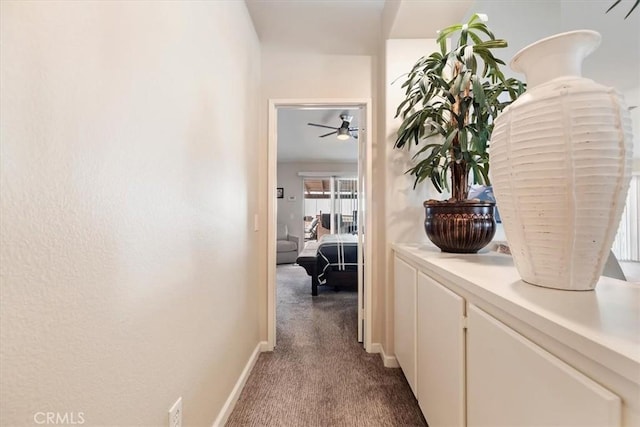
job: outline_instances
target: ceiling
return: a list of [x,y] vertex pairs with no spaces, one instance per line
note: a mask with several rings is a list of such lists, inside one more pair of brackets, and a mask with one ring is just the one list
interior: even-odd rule
[[380,38],[380,22],[385,0],[245,0],[260,40],[263,45],[305,50],[310,53],[369,55],[375,54]]
[[334,134],[320,139],[319,136],[332,131],[328,129],[308,125],[310,122],[338,128],[341,124],[340,115],[344,114],[354,116],[350,127],[358,127],[360,122],[358,109],[302,108],[278,108],[277,140],[278,154],[278,162],[312,161],[317,162],[357,162],[358,152],[357,140],[351,138],[345,141],[338,140]]
[[330,179],[314,178],[306,178],[303,180],[304,190],[304,197],[310,199],[325,199],[330,198],[330,194],[331,190],[330,185]]
[[[330,179],[324,178],[304,178],[303,182],[304,188],[304,199],[327,199],[331,197],[331,188]],[[357,179],[353,178],[341,179],[337,181],[337,190],[333,193],[341,199],[357,199],[358,190]]]

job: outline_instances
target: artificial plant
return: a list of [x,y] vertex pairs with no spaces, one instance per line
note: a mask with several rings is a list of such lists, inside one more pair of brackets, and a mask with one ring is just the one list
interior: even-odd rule
[[[507,42],[502,39],[497,39],[485,23],[487,19],[486,15],[474,14],[466,24],[452,25],[440,31],[437,40],[440,50],[418,60],[408,74],[402,86],[405,90],[405,98],[397,108],[396,117],[401,117],[403,121],[398,131],[395,148],[409,147],[413,144],[420,147],[413,157],[415,165],[406,172],[415,176],[414,186],[429,178],[439,193],[446,189],[451,192],[453,201],[467,200],[469,189],[469,176],[472,175],[474,183],[490,185],[488,148],[494,120],[502,110],[524,92],[524,84],[517,79],[505,77],[499,67],[505,63],[494,56],[492,50],[507,47]],[[458,35],[457,42],[447,51],[447,38]],[[451,179],[451,187],[447,184],[449,175]]]

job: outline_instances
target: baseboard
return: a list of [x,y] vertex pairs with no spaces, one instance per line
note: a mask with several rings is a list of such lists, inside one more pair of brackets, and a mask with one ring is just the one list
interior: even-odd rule
[[388,368],[399,368],[400,366],[395,356],[391,356],[387,355],[381,343],[371,343],[371,353],[380,353],[384,366]]
[[232,412],[238,400],[242,390],[257,360],[260,353],[264,351],[263,348],[268,348],[268,343],[263,341],[258,343],[255,348],[230,394],[214,422],[212,427],[219,427],[224,426]]
[[270,352],[274,351],[274,348],[267,342],[269,341],[263,341],[259,343],[260,348],[260,352]]

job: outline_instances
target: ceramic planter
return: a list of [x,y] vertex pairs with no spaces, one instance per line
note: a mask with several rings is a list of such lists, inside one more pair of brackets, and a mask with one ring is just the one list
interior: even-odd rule
[[600,44],[600,35],[593,31],[581,30],[559,34],[539,41],[518,52],[510,65],[516,71],[525,73],[528,85],[527,92],[501,113],[496,121],[491,140],[491,172],[495,195],[515,264],[523,280],[539,286],[569,290],[590,290],[594,288],[602,272],[616,233],[624,205],[630,179],[632,137],[629,113],[619,93],[581,76],[582,60]]
[[495,202],[453,202],[427,201],[423,203],[425,208],[425,231],[430,240],[444,252],[459,253],[475,253],[487,245],[495,235],[496,223],[494,218]]

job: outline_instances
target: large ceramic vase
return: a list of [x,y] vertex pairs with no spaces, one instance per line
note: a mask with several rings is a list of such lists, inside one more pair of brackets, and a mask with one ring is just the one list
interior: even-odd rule
[[496,231],[496,222],[494,217],[495,203],[487,201],[466,201],[457,203],[436,201],[424,201],[425,211],[425,231],[429,239],[444,252],[457,253],[476,253],[491,241]]
[[491,141],[492,180],[506,235],[516,266],[523,280],[539,286],[567,290],[593,290],[602,272],[617,231],[630,181],[632,140],[631,122],[627,108],[618,92],[581,76],[581,65],[584,58],[598,47],[601,37],[596,31],[580,30],[560,34],[540,40],[517,53],[510,64],[513,69],[526,75],[528,90],[496,119]]

